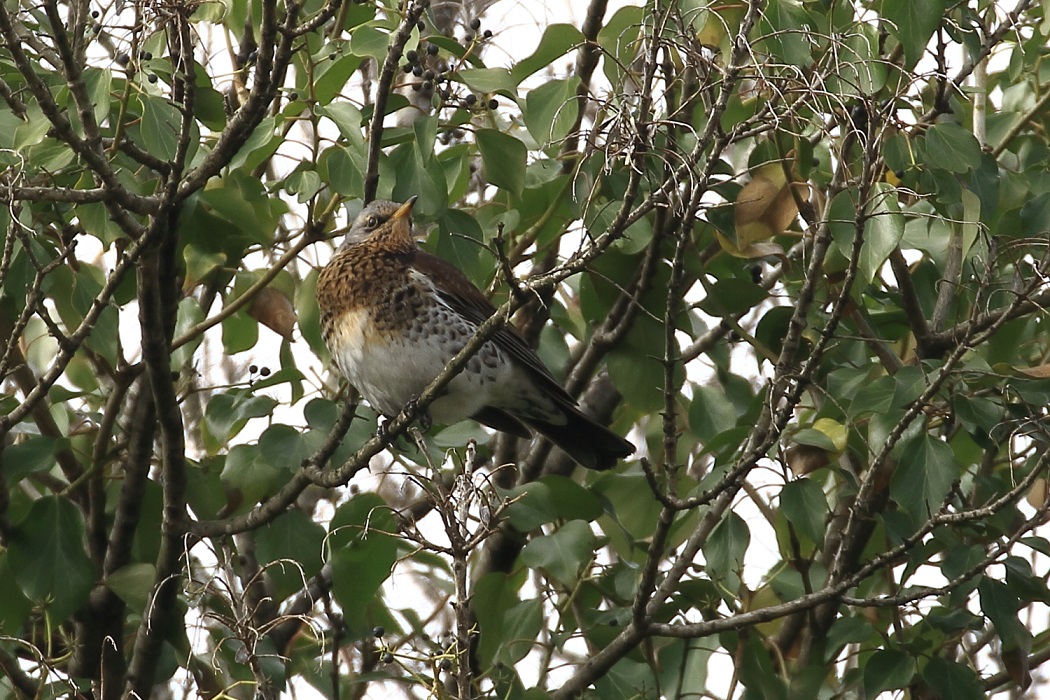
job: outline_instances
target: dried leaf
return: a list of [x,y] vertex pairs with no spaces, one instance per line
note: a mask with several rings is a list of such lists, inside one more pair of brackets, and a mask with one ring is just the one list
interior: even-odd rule
[[287,340],[292,340],[293,333],[297,320],[296,312],[291,302],[285,294],[278,290],[271,287],[266,287],[258,292],[249,307],[247,314]]

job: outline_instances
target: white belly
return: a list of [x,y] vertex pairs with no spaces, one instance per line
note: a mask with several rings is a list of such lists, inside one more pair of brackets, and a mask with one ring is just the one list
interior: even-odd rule
[[[470,335],[463,332],[426,336],[425,341],[419,332],[395,336],[374,331],[367,310],[349,312],[336,325],[338,331],[332,341],[333,360],[337,368],[374,409],[387,416],[397,415],[408,402],[418,397],[441,371]],[[502,393],[501,388],[513,381],[513,369],[505,356],[489,343],[472,359],[465,370],[455,377],[442,394],[428,407],[434,423],[448,425],[469,417],[485,406],[493,403],[494,394]],[[440,308],[433,312],[441,315]]]

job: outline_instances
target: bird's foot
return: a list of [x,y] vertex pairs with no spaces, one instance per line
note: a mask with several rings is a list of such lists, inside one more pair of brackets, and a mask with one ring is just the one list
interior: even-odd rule
[[427,431],[432,425],[432,419],[429,410],[418,406],[418,399],[414,398],[405,405],[405,411],[409,413],[415,414],[420,426],[423,431]]
[[377,426],[376,435],[380,440],[384,440],[387,438],[389,431],[388,427],[390,422],[392,419],[389,417],[384,415],[379,418]]

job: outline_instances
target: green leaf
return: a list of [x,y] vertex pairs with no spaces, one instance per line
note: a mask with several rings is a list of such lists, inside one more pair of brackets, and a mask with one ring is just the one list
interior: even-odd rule
[[504,643],[506,639],[505,628],[508,622],[506,613],[518,604],[518,593],[524,579],[525,571],[513,576],[499,572],[491,572],[481,577],[474,586],[472,600],[472,608],[477,619],[480,635],[477,649],[480,662],[486,668],[492,665],[498,656],[502,656]]
[[590,491],[568,477],[550,475],[508,491],[502,496],[512,502],[505,512],[510,522],[518,531],[529,532],[542,525],[559,519],[568,520],[594,520],[601,516],[603,509],[600,500]]
[[859,23],[850,27],[840,59],[835,62],[837,72],[829,77],[828,86],[829,93],[841,97],[853,96],[857,97],[866,96],[878,93],[885,84],[887,71],[883,58],[879,54],[878,28],[873,24]]
[[543,601],[537,598],[524,600],[504,611],[501,629],[501,644],[494,660],[510,666],[525,658],[534,648],[536,639],[543,627],[544,620]]
[[141,104],[142,115],[139,127],[143,146],[150,154],[163,160],[171,160],[176,155],[178,140],[181,128],[181,114],[165,99],[141,93],[137,98]]
[[699,308],[710,315],[718,317],[729,316],[746,312],[765,300],[769,295],[765,289],[752,281],[739,278],[732,277],[720,280],[711,285],[704,300],[700,302]]
[[275,492],[278,487],[279,470],[267,461],[257,445],[248,445],[243,444],[231,446],[225,457],[220,477],[228,498],[227,508],[234,513],[243,513],[254,505]]
[[[317,57],[317,68],[311,83],[315,99],[319,105],[328,105],[338,96],[363,61],[360,55],[345,53],[345,42],[337,42],[323,48]],[[361,49],[359,40],[355,45],[355,49]]]
[[966,173],[979,167],[981,163],[981,147],[974,134],[956,123],[941,123],[931,126],[926,133],[926,141],[927,167],[940,169],[958,173]]
[[762,13],[759,27],[762,37],[760,44],[782,62],[801,67],[807,66],[812,62],[811,51],[811,44],[808,37],[808,17],[803,7],[795,0],[771,0]]
[[623,69],[632,64],[638,50],[637,43],[644,15],[644,8],[640,5],[629,5],[620,8],[604,23],[598,34],[598,43],[605,55],[602,60],[603,71],[610,84],[617,90],[622,87],[628,77]]
[[705,560],[705,571],[715,582],[720,582],[730,591],[736,591],[740,584],[739,575],[742,569],[744,555],[750,543],[750,531],[745,521],[733,511],[729,511],[726,516],[715,527],[702,549]]
[[1021,606],[1017,597],[1006,584],[983,575],[978,585],[981,611],[992,623],[1001,641],[1003,650],[1021,649],[1027,653],[1031,646],[1030,632],[1018,618],[1018,611]]
[[131,609],[140,614],[146,610],[150,594],[155,584],[156,569],[153,564],[141,562],[129,564],[111,573],[106,579],[106,586],[120,597]]
[[[900,210],[896,189],[885,183],[877,183],[871,194],[871,199],[867,206],[866,219],[858,262],[858,273],[853,292],[858,296],[870,285],[890,254],[899,244],[904,233],[904,217]],[[829,223],[837,249],[847,259],[851,259],[857,230],[857,221],[859,204],[856,199],[858,194],[854,189],[841,192],[832,200],[829,217]]]
[[865,286],[870,285],[891,253],[895,250],[903,237],[905,224],[904,217],[900,210],[897,190],[888,184],[881,182],[875,184],[867,213],[869,217],[866,223],[864,234],[864,240],[858,265],[859,279]]
[[502,92],[513,98],[516,94],[518,81],[513,76],[510,70],[503,68],[474,68],[459,71],[459,78],[472,90],[477,93],[489,93]]
[[8,485],[14,485],[27,475],[50,470],[56,463],[56,454],[60,451],[69,447],[69,438],[54,438],[46,436],[37,435],[27,437],[6,448],[2,453],[4,476]]
[[379,495],[372,493],[361,493],[340,506],[331,520],[328,539],[329,557],[332,567],[332,591],[342,610],[349,628],[354,635],[364,635],[370,627],[370,610],[380,602],[375,597],[380,587],[390,576],[398,555],[397,526],[390,508]]
[[[198,300],[193,296],[186,295],[179,303],[175,333],[175,338],[189,332],[198,324],[205,320],[205,313],[201,308]],[[171,359],[172,368],[181,368],[187,366],[192,360],[194,353],[204,339],[202,333],[172,352]]]
[[525,546],[521,553],[521,559],[527,566],[544,570],[562,584],[571,587],[575,584],[580,569],[591,561],[596,539],[588,523],[581,520],[573,520],[566,523],[551,535],[545,535],[534,538]]
[[9,551],[0,551],[0,635],[16,635],[22,628],[23,622],[32,610],[32,603],[25,597],[17,584],[9,563]]
[[922,673],[923,679],[939,697],[954,700],[982,700],[987,697],[980,679],[974,671],[967,666],[938,657],[933,657],[926,665]]
[[254,347],[258,341],[259,322],[250,317],[243,309],[222,320],[222,339],[224,351],[231,356],[248,350]]
[[839,617],[834,623],[825,638],[824,651],[824,662],[829,663],[838,657],[839,653],[846,644],[859,644],[868,641],[876,631],[870,621],[860,616]]
[[903,446],[898,465],[890,483],[890,495],[903,509],[921,522],[939,510],[953,483],[959,474],[954,454],[948,444],[923,432],[915,438],[907,441]]
[[302,589],[308,579],[321,570],[325,533],[325,529],[300,510],[291,510],[255,531],[257,562],[265,569],[273,584],[274,594],[277,600],[282,600]]
[[351,33],[350,50],[355,56],[366,58],[374,58],[381,65],[385,60],[391,39],[389,34],[380,30],[369,24],[364,24],[355,28]]
[[798,531],[812,542],[819,545],[823,543],[828,509],[827,499],[820,484],[811,479],[798,479],[785,485],[780,494],[780,505],[788,520]]
[[16,582],[26,598],[48,609],[54,625],[65,621],[86,601],[95,579],[95,567],[85,551],[85,528],[81,513],[71,501],[55,496],[47,496],[34,501],[27,514],[11,531],[8,543],[8,561]]
[[885,21],[889,32],[898,39],[903,47],[905,56],[905,68],[909,70],[915,66],[922,56],[934,32],[940,24],[945,12],[945,0],[884,0],[880,14]]
[[653,692],[656,686],[653,670],[648,664],[629,658],[620,658],[610,670],[601,676],[595,683],[596,696],[605,700],[638,700],[657,697]]
[[476,140],[481,155],[485,178],[495,186],[504,188],[516,196],[521,196],[524,186],[527,152],[525,144],[518,139],[494,129],[480,129],[476,134]]
[[566,24],[551,24],[545,29],[537,47],[531,55],[517,62],[511,69],[511,77],[516,83],[520,83],[526,77],[553,64],[555,60],[564,55],[585,41],[585,37],[574,25]]
[[533,137],[540,144],[557,143],[564,138],[572,128],[579,112],[579,105],[576,99],[576,91],[580,81],[577,76],[566,79],[549,81],[529,92],[526,97],[523,116],[526,126]]
[[212,451],[224,445],[243,428],[250,418],[269,416],[278,402],[268,396],[255,396],[238,391],[215,394],[208,403],[205,412],[204,428],[203,432],[205,445]]
[[916,671],[914,658],[908,654],[894,649],[881,649],[876,651],[862,664],[865,696],[869,698],[874,698],[884,691],[905,688],[911,683]]

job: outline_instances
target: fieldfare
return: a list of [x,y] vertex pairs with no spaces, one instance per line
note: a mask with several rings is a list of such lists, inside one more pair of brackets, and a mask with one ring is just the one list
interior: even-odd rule
[[[418,248],[410,219],[415,197],[403,204],[375,200],[363,208],[337,252],[320,273],[316,289],[322,333],[338,370],[378,412],[391,417],[416,398],[475,333],[477,326],[496,311],[492,304],[457,267]],[[530,429],[545,437],[586,468],[604,470],[635,451],[632,444],[583,414],[514,327],[507,325],[493,336],[429,407],[431,420],[446,425],[468,418],[525,439],[531,436]]]

